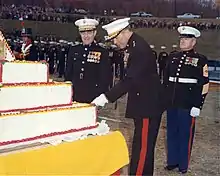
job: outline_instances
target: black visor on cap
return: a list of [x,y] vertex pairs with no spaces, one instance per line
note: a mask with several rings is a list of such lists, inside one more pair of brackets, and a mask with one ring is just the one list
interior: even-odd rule
[[191,34],[182,34],[181,33],[180,38],[195,38],[195,35]]

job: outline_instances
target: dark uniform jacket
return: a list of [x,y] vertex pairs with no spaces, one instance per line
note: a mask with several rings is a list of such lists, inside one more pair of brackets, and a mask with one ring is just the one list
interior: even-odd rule
[[154,49],[153,51],[154,57],[157,62],[158,57],[157,59],[157,53]]
[[40,45],[39,54],[39,60],[46,60],[46,51],[47,53],[46,48],[44,45]]
[[30,61],[38,61],[38,52],[36,47],[33,43],[31,44],[24,46],[26,45],[22,45],[21,50],[20,48],[20,53],[16,55],[16,58],[19,59]]
[[177,108],[190,109],[193,107],[196,107],[202,109],[203,104],[208,91],[209,84],[207,58],[204,56],[195,52],[196,51],[192,50],[187,52],[177,52],[170,55],[168,60],[166,70],[165,68],[164,84],[165,90],[164,94],[166,97],[166,102],[167,108],[173,107]]
[[91,103],[93,99],[100,95],[102,93],[109,90],[108,89],[111,82],[111,68],[109,56],[108,51],[103,48],[96,43],[92,43],[91,45],[87,46],[81,44],[71,47],[68,54],[67,65],[66,63],[67,68],[66,69],[65,80],[73,82],[73,92],[74,96],[73,97],[74,101],[80,102]]
[[35,45],[32,45],[30,48],[29,54],[25,56],[25,60],[30,61],[38,61],[38,53],[37,49]]
[[131,118],[151,118],[157,116],[161,114],[159,104],[159,98],[160,84],[159,77],[157,73],[156,61],[152,51],[150,47],[146,42],[146,41],[136,34],[134,32],[128,42],[127,52],[125,53],[127,60],[125,60],[127,71],[125,76],[123,80],[121,81],[109,91],[105,94],[108,100],[112,102],[116,101],[120,97],[128,92],[128,96],[126,112],[126,117]]
[[160,52],[158,57],[158,61],[159,67],[163,69],[164,68],[166,67],[167,57],[168,59],[168,53],[164,51],[162,52]]

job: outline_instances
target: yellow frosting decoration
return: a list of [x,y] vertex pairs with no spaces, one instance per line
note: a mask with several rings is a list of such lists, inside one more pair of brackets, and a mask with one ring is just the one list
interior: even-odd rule
[[7,63],[12,63],[25,64],[41,64],[43,63],[48,64],[45,62],[33,61],[19,60],[14,60],[16,61],[9,62]]

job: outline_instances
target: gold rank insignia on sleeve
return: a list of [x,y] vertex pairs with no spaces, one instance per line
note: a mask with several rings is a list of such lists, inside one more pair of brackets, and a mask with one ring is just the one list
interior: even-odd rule
[[209,87],[209,83],[208,83],[204,85],[203,84],[202,95],[203,95],[208,93]]
[[208,65],[206,64],[203,68],[203,75],[204,77],[208,77]]
[[98,63],[100,63],[101,56],[101,52],[98,52],[90,51],[87,57],[87,62]]

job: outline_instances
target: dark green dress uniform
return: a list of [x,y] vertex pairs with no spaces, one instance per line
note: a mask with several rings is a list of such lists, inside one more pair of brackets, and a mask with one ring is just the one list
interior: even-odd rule
[[190,116],[190,112],[193,106],[194,107],[201,109],[204,103],[205,98],[207,94],[209,85],[208,70],[208,62],[206,57],[202,55],[197,53],[193,50],[185,52],[178,52],[171,54],[168,59],[167,66],[165,70],[164,84],[165,90],[164,95],[166,96],[167,114],[167,136],[168,154],[167,158],[168,170],[178,167],[180,172],[184,173],[187,172],[190,158],[193,141],[195,125],[195,117]]
[[73,85],[73,100],[79,102],[85,103],[89,103],[96,97],[102,93],[107,91],[111,83],[111,67],[110,63],[109,54],[107,50],[102,47],[98,44],[93,42],[92,44],[88,45],[79,44],[74,46],[69,49],[68,57],[66,66],[65,81],[71,81]]
[[105,93],[107,99],[111,102],[113,102],[128,92],[128,96],[126,112],[126,117],[134,119],[134,123],[135,127],[133,140],[132,153],[130,165],[130,171],[129,175],[145,175],[152,176],[154,168],[154,150],[161,119],[161,113],[159,98],[160,100],[160,86],[161,86],[159,78],[157,71],[156,61],[152,51],[150,47],[144,39],[137,35],[138,34],[133,33],[129,40],[127,48],[126,48],[124,60],[127,71],[124,77],[124,79],[114,86],[110,91]]

